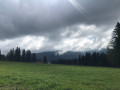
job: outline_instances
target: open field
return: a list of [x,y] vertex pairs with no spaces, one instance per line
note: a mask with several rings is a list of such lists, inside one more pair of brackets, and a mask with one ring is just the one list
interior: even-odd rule
[[31,63],[5,62],[0,62],[0,90],[120,90],[120,69],[118,68],[113,68],[97,67],[93,67],[75,66],[57,65],[52,65],[36,63]]

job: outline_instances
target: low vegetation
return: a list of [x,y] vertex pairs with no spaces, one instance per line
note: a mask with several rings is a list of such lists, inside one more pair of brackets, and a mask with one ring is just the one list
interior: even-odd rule
[[120,69],[118,68],[112,68],[98,67],[94,67],[76,66],[59,65],[55,65],[49,64],[51,65],[46,64],[36,63],[31,63],[13,62],[0,62],[0,90],[40,90],[119,90],[120,88]]

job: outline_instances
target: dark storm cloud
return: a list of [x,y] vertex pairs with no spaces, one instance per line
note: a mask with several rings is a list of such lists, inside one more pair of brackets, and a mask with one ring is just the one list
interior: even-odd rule
[[80,13],[69,0],[51,0],[53,1],[47,0],[0,0],[0,38],[2,39],[13,38],[21,36],[30,35],[39,35],[51,38],[52,39],[54,39],[57,35],[58,39],[60,37],[59,33],[61,33],[64,28],[77,24],[81,24],[92,25],[90,24],[101,26],[107,25],[109,28],[113,27],[113,23],[116,23],[117,19],[118,20],[120,13],[119,11],[120,7],[120,0],[76,0],[79,4],[80,6],[86,10],[86,12],[85,12],[80,8],[78,8],[82,11]]

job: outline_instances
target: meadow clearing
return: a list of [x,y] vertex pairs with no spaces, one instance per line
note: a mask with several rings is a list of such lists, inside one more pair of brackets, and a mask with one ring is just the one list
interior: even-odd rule
[[59,65],[47,64],[35,63],[31,63],[13,62],[2,62],[1,60],[0,65],[0,90],[120,90],[120,68],[115,68],[101,67],[97,67],[79,66]]

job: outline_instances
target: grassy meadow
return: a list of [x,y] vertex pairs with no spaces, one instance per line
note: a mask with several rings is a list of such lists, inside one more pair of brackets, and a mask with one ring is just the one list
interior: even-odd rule
[[58,65],[54,65],[35,63],[30,63],[12,62],[0,62],[0,90],[120,90],[120,69],[118,68],[114,68],[98,67],[94,67],[76,66]]

